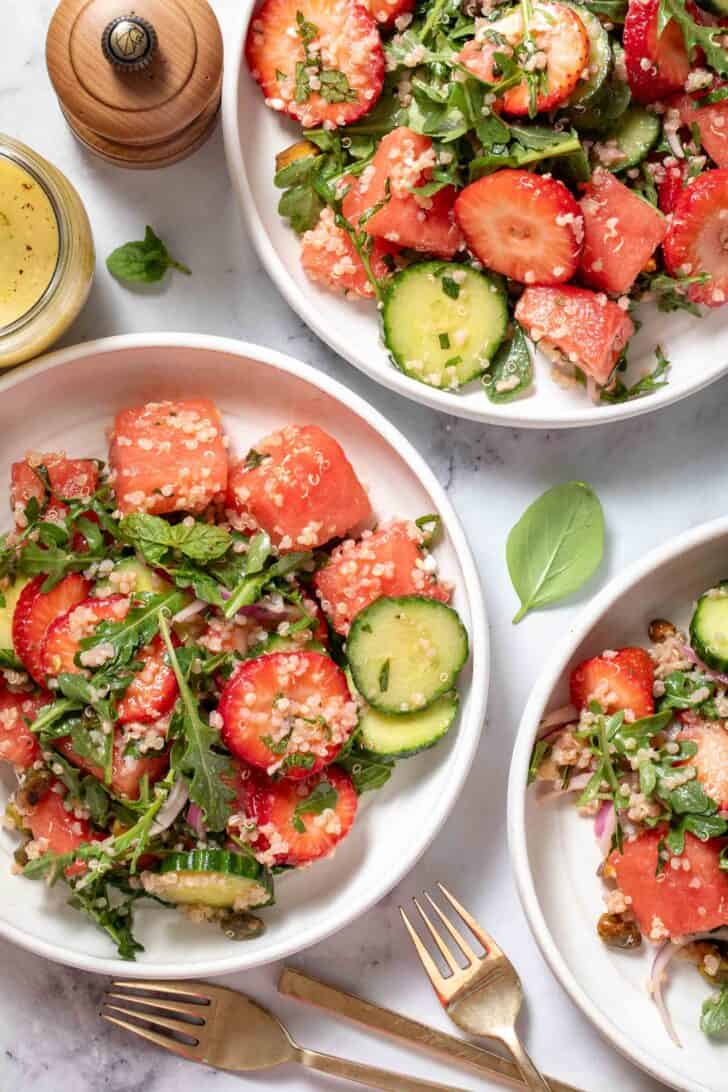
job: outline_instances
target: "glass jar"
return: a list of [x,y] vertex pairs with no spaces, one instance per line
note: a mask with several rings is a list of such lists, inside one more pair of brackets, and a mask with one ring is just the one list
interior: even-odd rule
[[59,338],[78,315],[88,297],[95,266],[95,253],[89,220],[78,193],[60,171],[25,145],[0,133],[0,368],[20,363],[40,354]]

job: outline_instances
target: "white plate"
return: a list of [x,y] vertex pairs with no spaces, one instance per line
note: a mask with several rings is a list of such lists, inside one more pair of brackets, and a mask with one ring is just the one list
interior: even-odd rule
[[[10,463],[28,450],[65,450],[80,456],[106,456],[105,430],[118,409],[156,398],[202,395],[212,398],[222,411],[232,450],[243,453],[266,433],[289,422],[317,423],[339,439],[370,493],[374,509],[381,518],[439,512],[443,521],[444,538],[437,550],[443,576],[455,584],[454,602],[470,635],[472,655],[460,681],[461,711],[457,724],[442,745],[400,765],[387,787],[364,800],[358,823],[332,859],[278,880],[276,906],[264,912],[268,930],[258,942],[230,943],[217,928],[194,928],[178,913],[151,905],[138,914],[138,933],[147,947],[136,963],[123,964],[125,974],[155,977],[198,977],[235,971],[289,956],[342,927],[383,897],[412,867],[441,826],[459,794],[478,743],[488,690],[489,658],[487,626],[478,575],[458,519],[430,469],[402,435],[366,403],[314,369],[270,350],[226,339],[182,334],[143,335],[105,339],[58,352],[0,382],[3,424],[0,433],[0,481],[8,483]],[[44,956],[92,971],[118,975],[121,966],[108,939],[65,903],[62,886],[54,889],[9,874],[17,839],[0,832],[0,935]],[[14,780],[9,773],[0,776],[0,813]],[[0,522],[8,525],[9,505]]]
[[544,712],[568,701],[568,675],[577,662],[606,648],[647,643],[647,625],[654,617],[665,617],[681,625],[689,622],[693,602],[707,588],[726,576],[728,545],[728,519],[723,518],[687,532],[654,551],[610,583],[579,617],[543,670],[529,698],[518,733],[509,778],[508,826],[510,847],[519,893],[532,931],[550,967],[577,1005],[614,1046],[653,1076],[684,1092],[712,1092],[725,1087],[726,1046],[710,1042],[698,1027],[702,1003],[712,992],[692,966],[673,962],[666,997],[684,1050],[673,1046],[645,989],[655,948],[645,943],[639,953],[617,953],[605,947],[596,935],[596,921],[604,909],[602,884],[595,874],[600,858],[591,820],[580,817],[569,801],[536,802],[534,793],[526,791],[527,768],[538,724]]
[[265,106],[261,91],[249,75],[243,51],[253,0],[241,4],[238,35],[227,50],[223,97],[223,124],[228,165],[242,214],[263,265],[289,304],[317,335],[343,357],[382,385],[441,412],[494,424],[538,428],[564,428],[598,424],[647,413],[674,402],[713,382],[728,370],[728,330],[723,309],[717,309],[701,320],[683,312],[667,316],[645,306],[640,315],[646,323],[630,347],[630,379],[654,368],[654,344],[660,343],[673,364],[670,383],[646,398],[614,406],[593,406],[582,387],[562,388],[552,380],[547,360],[537,353],[534,393],[510,404],[491,404],[477,380],[458,393],[437,390],[404,375],[392,365],[379,339],[379,324],[373,302],[352,302],[316,287],[305,275],[300,264],[298,238],[276,211],[281,192],[273,186],[275,154],[300,137],[300,128]]

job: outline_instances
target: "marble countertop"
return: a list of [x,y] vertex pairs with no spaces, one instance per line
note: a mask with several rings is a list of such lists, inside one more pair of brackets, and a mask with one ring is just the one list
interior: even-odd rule
[[[79,189],[89,211],[101,260],[122,240],[139,237],[148,222],[194,270],[193,278],[171,277],[159,291],[129,292],[113,281],[101,263],[88,306],[65,339],[66,344],[112,334],[157,330],[182,330],[221,334],[273,346],[337,376],[388,416],[428,459],[461,515],[482,573],[492,632],[493,670],[485,742],[458,804],[437,840],[405,881],[362,920],[296,958],[295,964],[440,1027],[448,1027],[405,939],[396,910],[399,903],[441,879],[452,883],[515,960],[526,986],[528,1004],[523,1026],[530,1050],[543,1069],[591,1092],[654,1092],[659,1087],[616,1054],[588,1024],[554,980],[530,936],[511,878],[505,834],[506,777],[512,742],[533,673],[587,595],[630,562],[674,534],[728,510],[728,477],[722,472],[728,385],[722,382],[658,414],[598,429],[563,432],[532,432],[493,428],[439,415],[380,388],[331,353],[286,306],[263,271],[241,226],[226,172],[220,130],[193,158],[161,172],[123,172],[85,154],[65,127],[46,76],[42,43],[55,0],[3,0],[3,33],[0,37],[0,129],[30,144],[64,170]],[[287,1067],[273,1074],[240,1078],[197,1068],[107,1028],[96,1018],[105,981],[49,963],[0,941],[0,1088],[85,1092],[226,1092],[242,1086],[257,1092],[332,1089],[343,1085]],[[606,562],[581,599],[510,625],[516,602],[505,570],[504,545],[507,532],[528,504],[549,485],[576,477],[590,481],[603,501],[609,532]],[[227,983],[272,1006],[304,1045],[361,1058],[472,1089],[503,1087],[438,1066],[276,997],[277,966],[227,978]],[[225,30],[235,20],[239,0],[213,2]]]

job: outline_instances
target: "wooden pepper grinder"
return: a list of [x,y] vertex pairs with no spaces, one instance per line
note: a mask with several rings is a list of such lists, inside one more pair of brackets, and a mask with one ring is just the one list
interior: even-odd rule
[[46,56],[49,74],[65,117],[76,137],[90,150],[117,165],[132,168],[154,168],[169,165],[195,151],[209,135],[218,117],[222,86],[223,42],[217,19],[206,0],[133,0],[126,9],[124,0],[61,0],[52,18],[47,35]]

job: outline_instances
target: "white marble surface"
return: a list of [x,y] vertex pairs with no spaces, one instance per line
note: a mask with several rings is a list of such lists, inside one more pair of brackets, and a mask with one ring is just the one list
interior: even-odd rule
[[[581,1016],[552,977],[530,937],[511,879],[505,836],[505,787],[511,744],[534,671],[580,602],[532,616],[515,629],[510,621],[516,606],[504,563],[504,537],[526,505],[548,486],[577,476],[592,483],[603,501],[610,535],[605,563],[581,601],[624,565],[675,533],[726,511],[728,479],[723,466],[728,385],[723,382],[659,414],[596,430],[550,433],[505,431],[440,416],[379,389],[327,350],[286,307],[260,267],[238,219],[226,173],[220,132],[192,159],[159,173],[120,171],[86,155],[65,129],[45,73],[42,44],[54,0],[2,0],[3,33],[0,37],[0,129],[22,139],[58,164],[79,187],[92,221],[100,258],[151,223],[195,273],[191,278],[176,276],[157,291],[131,292],[114,283],[101,263],[88,307],[66,338],[66,343],[130,331],[191,330],[244,338],[285,350],[345,381],[391,418],[431,462],[462,517],[481,568],[491,622],[494,654],[488,724],[478,759],[460,801],[441,835],[404,883],[363,920],[298,958],[298,965],[439,1026],[448,1027],[404,937],[396,905],[440,878],[451,883],[511,954],[525,981],[529,1005],[523,1024],[532,1053],[544,1069],[592,1092],[654,1092],[659,1087],[616,1055]],[[239,1078],[193,1067],[108,1029],[96,1017],[104,981],[56,966],[0,942],[0,1088],[85,1092],[225,1092],[241,1086],[260,1092],[335,1088],[335,1083],[288,1068],[274,1074]],[[469,1089],[498,1087],[467,1074],[444,1069],[275,997],[276,966],[227,980],[275,1009],[305,1044],[432,1077]],[[237,0],[216,0],[223,28],[233,26]]]

